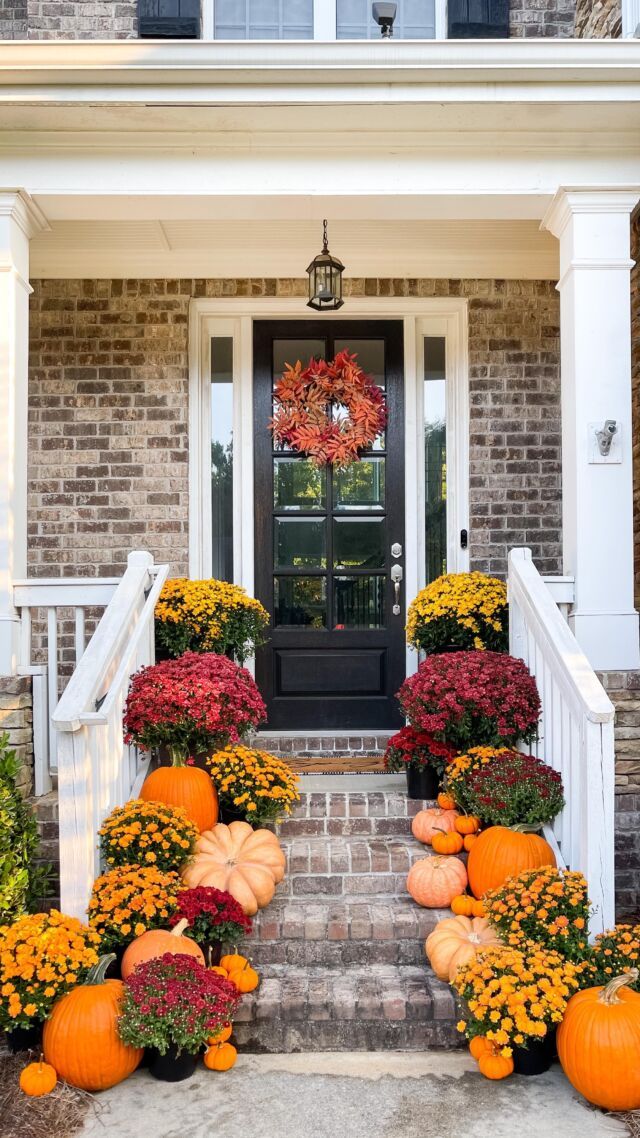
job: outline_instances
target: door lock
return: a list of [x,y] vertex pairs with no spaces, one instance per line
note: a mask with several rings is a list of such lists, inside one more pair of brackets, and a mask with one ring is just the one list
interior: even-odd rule
[[396,542],[391,545],[391,556],[396,559],[401,557],[403,552],[402,545]]
[[403,569],[398,563],[391,566],[391,579],[394,584],[394,598],[395,598],[392,610],[394,616],[398,616],[401,614],[400,593],[401,582],[403,579]]

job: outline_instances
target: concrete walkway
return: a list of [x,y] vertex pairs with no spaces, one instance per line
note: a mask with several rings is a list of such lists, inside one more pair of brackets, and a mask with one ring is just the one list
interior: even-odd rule
[[425,1053],[351,1053],[241,1056],[233,1071],[218,1074],[201,1068],[191,1080],[175,1085],[157,1082],[144,1070],[110,1091],[96,1097],[96,1106],[81,1132],[82,1138],[243,1138],[394,1138],[449,1138],[454,1131],[469,1138],[596,1138],[622,1138],[627,1132],[625,1126],[589,1108],[573,1091],[557,1065],[548,1074],[534,1078],[514,1077],[497,1084],[484,1080],[467,1053]]

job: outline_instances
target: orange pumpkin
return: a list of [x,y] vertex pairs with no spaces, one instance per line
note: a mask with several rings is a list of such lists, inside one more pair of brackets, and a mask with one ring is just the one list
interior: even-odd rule
[[228,978],[228,973],[226,969],[219,965],[211,966],[210,970],[213,972],[222,976],[225,978]]
[[479,830],[480,826],[480,822],[478,818],[472,815],[461,815],[455,819],[455,828],[458,833],[464,836],[476,834]]
[[228,972],[242,968],[248,964],[248,958],[236,952],[224,955],[220,960],[220,966]]
[[473,915],[473,911],[474,899],[467,894],[462,894],[452,899],[450,907],[455,916],[464,916],[469,917]]
[[473,1058],[477,1061],[479,1060],[482,1054],[489,1050],[491,1046],[488,1040],[483,1036],[477,1036],[472,1038],[469,1044],[469,1050]]
[[218,1033],[208,1038],[207,1043],[209,1047],[212,1047],[227,1042],[231,1037],[233,1030],[233,1026],[231,1023],[227,1023],[222,1027]]
[[609,1111],[632,1111],[640,1108],[640,995],[627,986],[638,979],[638,969],[634,968],[611,980],[605,987],[593,987],[577,993],[569,1001],[557,1034],[557,1048],[563,1071],[575,1089],[593,1104]]
[[425,952],[438,979],[451,982],[458,968],[472,960],[479,949],[501,943],[486,919],[456,916],[441,920],[425,942]]
[[52,1092],[57,1084],[57,1073],[53,1066],[43,1062],[42,1057],[39,1062],[33,1062],[29,1064],[20,1072],[19,1085],[22,1091],[29,1097],[42,1097]]
[[514,827],[492,826],[480,834],[469,853],[467,866],[471,890],[478,899],[490,891],[501,888],[508,877],[517,875],[525,870],[556,864],[556,859],[552,848],[544,839],[535,833]]
[[456,807],[456,802],[454,796],[447,792],[440,792],[437,797],[437,805],[444,810],[454,810]]
[[127,978],[139,964],[160,957],[166,953],[191,955],[204,965],[205,961],[203,953],[194,940],[182,934],[188,926],[188,921],[184,918],[171,930],[149,930],[143,933],[130,943],[125,952],[122,960],[121,971],[123,979]]
[[454,830],[455,820],[458,816],[456,810],[442,810],[437,807],[421,810],[414,816],[411,827],[413,835],[416,839],[424,844],[431,844],[434,834],[437,830],[449,832]]
[[436,853],[441,854],[451,855],[459,853],[463,847],[463,840],[460,834],[454,831],[444,832],[439,831],[434,833],[431,843],[433,849]]
[[478,1062],[479,1068],[484,1077],[491,1080],[501,1080],[512,1074],[514,1069],[514,1063],[513,1058],[503,1056],[500,1052],[492,1048],[487,1048],[480,1056]]
[[116,954],[109,954],[102,957],[89,974],[85,983],[73,989],[55,1003],[51,1015],[44,1025],[43,1040],[44,1057],[56,1070],[59,1077],[77,1088],[92,1092],[105,1090],[119,1083],[134,1071],[142,1059],[143,1051],[126,1045],[119,1038],[117,1024],[124,987],[121,980],[105,980],[105,972]]
[[438,908],[447,908],[454,897],[464,890],[467,884],[467,874],[464,866],[458,858],[444,856],[430,856],[416,862],[410,869],[406,883],[408,891],[415,901],[423,907]]
[[157,801],[184,808],[189,818],[193,821],[200,831],[209,830],[216,824],[218,817],[218,803],[217,792],[209,774],[196,766],[162,766],[150,773],[145,780],[139,796],[146,801]]
[[204,1064],[208,1069],[218,1071],[226,1071],[233,1067],[237,1059],[237,1049],[230,1043],[225,1042],[212,1047],[209,1047],[204,1057]]
[[245,994],[254,990],[258,987],[260,980],[258,972],[246,961],[242,968],[234,969],[229,972],[229,979],[241,993]]
[[209,886],[229,892],[239,903],[247,915],[252,916],[272,900],[277,883],[285,876],[285,856],[274,833],[265,829],[253,830],[249,823],[237,821],[228,826],[221,824],[201,834],[196,845],[195,858],[183,869],[183,879],[187,887]]
[[465,851],[469,852],[477,840],[479,835],[477,834],[466,834],[463,840],[463,846]]
[[486,916],[484,904],[482,900],[472,899],[472,916],[481,918]]

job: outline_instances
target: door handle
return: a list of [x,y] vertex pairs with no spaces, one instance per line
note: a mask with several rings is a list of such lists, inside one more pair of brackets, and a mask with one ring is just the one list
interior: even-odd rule
[[401,583],[403,579],[403,569],[398,563],[391,566],[391,579],[394,584],[394,602],[392,610],[394,616],[399,616],[401,612],[400,597],[400,593]]

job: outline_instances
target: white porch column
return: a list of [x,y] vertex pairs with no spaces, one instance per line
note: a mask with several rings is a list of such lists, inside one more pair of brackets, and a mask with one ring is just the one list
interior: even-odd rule
[[17,665],[18,623],[12,596],[13,581],[26,576],[27,524],[27,402],[28,354],[29,238],[47,225],[45,219],[26,193],[16,190],[0,190],[0,676],[14,674]]
[[[560,242],[562,430],[563,532],[564,573],[576,576],[576,597],[569,624],[593,668],[603,670],[640,668],[639,618],[634,608],[634,587],[631,377],[630,260],[630,215],[638,200],[640,192],[614,189],[559,190],[542,223]],[[617,427],[609,456],[601,456],[594,432],[613,419]]]

